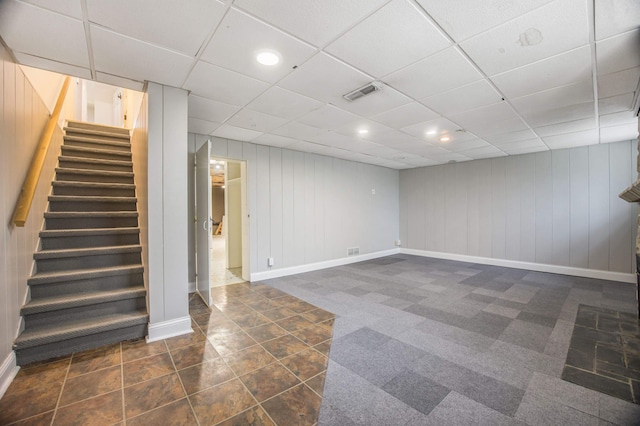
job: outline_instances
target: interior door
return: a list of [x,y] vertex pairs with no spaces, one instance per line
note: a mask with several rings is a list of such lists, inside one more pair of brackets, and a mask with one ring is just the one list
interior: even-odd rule
[[196,228],[196,243],[197,247],[196,254],[196,291],[208,306],[212,305],[210,286],[210,273],[209,268],[212,231],[211,226],[212,222],[211,215],[211,188],[210,165],[210,141],[207,141],[196,153]]

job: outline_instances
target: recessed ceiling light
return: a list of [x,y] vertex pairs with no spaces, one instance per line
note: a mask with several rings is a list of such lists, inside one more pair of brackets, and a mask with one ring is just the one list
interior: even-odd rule
[[366,129],[362,129],[358,130],[358,133],[361,134],[367,134],[368,132],[368,130]]
[[441,143],[442,142],[446,142],[450,141],[450,138],[445,136],[445,137],[440,138]]
[[427,130],[426,135],[434,135],[438,132],[434,129],[428,131]]
[[280,56],[277,52],[270,50],[264,50],[257,53],[256,59],[260,64],[268,66],[274,66],[280,62]]

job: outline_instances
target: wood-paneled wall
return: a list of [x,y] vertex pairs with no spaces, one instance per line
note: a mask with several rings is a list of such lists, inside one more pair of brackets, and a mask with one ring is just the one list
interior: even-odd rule
[[464,255],[628,273],[634,272],[633,261],[637,207],[618,198],[618,194],[636,179],[636,159],[634,142],[628,141],[583,147],[406,170],[400,171],[400,234],[405,248]]

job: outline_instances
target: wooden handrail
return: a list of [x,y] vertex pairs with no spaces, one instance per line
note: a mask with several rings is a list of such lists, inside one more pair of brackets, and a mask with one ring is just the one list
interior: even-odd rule
[[52,114],[49,119],[41,136],[22,187],[21,192],[15,207],[13,217],[13,223],[19,227],[24,227],[26,222],[33,199],[38,181],[40,177],[42,170],[54,131],[57,124],[70,82],[70,78],[68,75],[65,79]]

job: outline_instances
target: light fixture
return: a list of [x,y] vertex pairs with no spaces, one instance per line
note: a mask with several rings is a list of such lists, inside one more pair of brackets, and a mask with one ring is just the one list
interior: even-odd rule
[[441,138],[440,139],[441,142],[446,142],[450,141],[450,138],[446,136],[445,136]]
[[220,169],[220,165],[216,164],[215,167],[215,169]]
[[277,65],[280,61],[280,56],[278,52],[271,50],[261,50],[256,56],[256,60],[261,64],[267,66],[272,66]]
[[438,132],[434,129],[428,131],[427,130],[426,135],[434,135]]
[[357,131],[359,132],[358,133],[362,135],[365,134],[369,133],[368,132],[368,130],[366,129],[361,129]]
[[225,185],[222,185],[221,188],[224,189],[225,189]]

